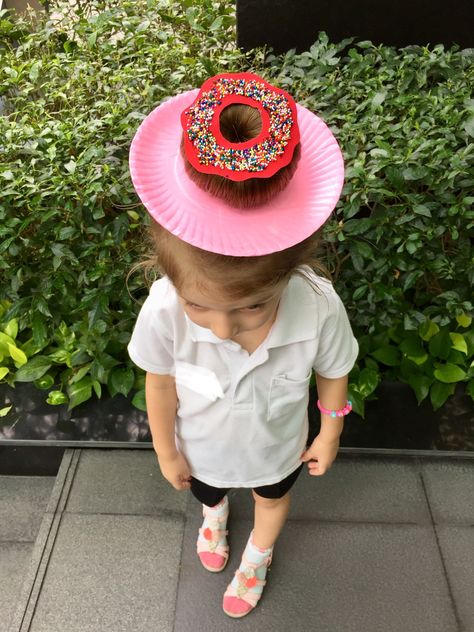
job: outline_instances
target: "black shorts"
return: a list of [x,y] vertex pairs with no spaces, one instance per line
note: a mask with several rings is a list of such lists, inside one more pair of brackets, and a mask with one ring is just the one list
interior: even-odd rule
[[[191,491],[196,498],[202,503],[210,507],[214,506],[220,502],[231,488],[217,488],[206,484],[192,476],[191,481]],[[254,488],[254,492],[260,496],[265,498],[274,499],[280,498],[286,494],[294,484],[298,477],[304,464],[302,463],[299,467],[282,481],[269,485]]]

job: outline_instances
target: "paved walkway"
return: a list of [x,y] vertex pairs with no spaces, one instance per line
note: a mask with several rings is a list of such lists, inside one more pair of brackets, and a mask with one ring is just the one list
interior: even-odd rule
[[177,493],[162,479],[152,450],[67,450],[57,478],[0,477],[0,631],[8,632],[224,632],[228,630],[349,632],[474,632],[474,460],[461,461],[411,458],[363,457],[342,453],[329,473],[317,480],[304,472],[295,486],[290,518],[278,542],[264,595],[257,609],[243,620],[231,620],[221,610],[222,595],[238,563],[252,523],[251,493],[241,490],[231,492],[230,542],[232,559],[221,574],[209,574],[200,566],[195,553],[196,533],[201,520],[199,505],[188,492]]

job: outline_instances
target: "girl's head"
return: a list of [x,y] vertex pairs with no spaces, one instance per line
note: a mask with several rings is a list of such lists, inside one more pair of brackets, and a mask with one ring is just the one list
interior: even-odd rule
[[238,312],[279,298],[293,273],[304,275],[300,268],[305,265],[322,271],[315,257],[319,229],[334,207],[342,188],[343,174],[342,154],[329,128],[312,112],[296,104],[289,94],[250,73],[228,73],[208,79],[199,91],[183,93],[159,106],[143,121],[132,142],[130,164],[133,183],[152,218],[151,231],[155,255],[147,262],[169,277],[189,309],[229,307]]
[[[222,255],[197,248],[181,240],[153,221],[150,230],[153,254],[147,262],[148,266],[167,276],[173,284],[190,319],[199,325],[213,330],[218,337],[227,338],[237,334],[235,330],[229,335],[219,335],[229,328],[237,328],[240,333],[258,328],[266,322],[273,312],[291,276],[295,274],[305,277],[303,266],[308,266],[325,275],[329,274],[316,258],[319,236],[317,232],[302,242],[282,251],[254,257],[243,257]],[[214,326],[218,320],[220,334]],[[233,318],[223,318],[230,313]]]

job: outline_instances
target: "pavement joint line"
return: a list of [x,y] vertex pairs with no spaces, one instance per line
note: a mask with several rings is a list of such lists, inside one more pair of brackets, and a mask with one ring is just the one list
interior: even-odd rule
[[428,506],[431,519],[431,528],[432,528],[442,566],[445,579],[455,619],[458,632],[464,632],[464,627],[461,618],[459,614],[454,594],[449,577],[445,560],[442,549],[437,530],[427,488],[424,477],[422,468],[420,468],[419,475]]
[[288,518],[287,522],[304,523],[311,523],[316,525],[321,524],[327,525],[334,524],[363,525],[384,526],[390,525],[397,526],[431,526],[431,523],[424,521],[417,521],[375,520],[356,520],[352,519],[340,520],[305,518]]
[[188,520],[190,509],[192,512],[192,495],[188,493],[188,495],[184,509],[184,522],[182,531],[180,551],[178,570],[176,581],[174,603],[172,632],[179,632],[176,628],[176,623],[177,617],[176,617],[178,605],[179,587],[181,579],[182,569],[183,567],[182,562],[184,550],[184,544],[186,528]]
[[64,511],[62,515],[75,516],[73,515],[88,516],[108,516],[115,517],[113,516],[122,517],[142,517],[162,519],[163,518],[173,520],[185,518],[185,513],[175,510],[165,510],[160,510],[155,513],[119,512],[105,512],[83,511]]
[[29,567],[23,585],[16,610],[9,626],[9,632],[26,632],[30,630],[35,611],[56,539],[61,521],[64,506],[72,485],[80,456],[77,450],[66,450],[61,463],[53,488],[48,505],[43,517],[37,537],[35,541]]

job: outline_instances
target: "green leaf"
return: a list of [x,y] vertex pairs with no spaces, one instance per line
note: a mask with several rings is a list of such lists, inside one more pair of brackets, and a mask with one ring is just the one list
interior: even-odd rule
[[369,353],[374,357],[380,362],[389,366],[396,366],[400,364],[401,355],[399,349],[391,345],[385,345]]
[[424,341],[428,341],[435,335],[439,332],[439,328],[437,324],[433,322],[429,319],[428,319],[420,325],[418,331],[420,336]]
[[366,294],[367,294],[368,289],[368,285],[364,285],[357,287],[353,294],[353,300],[355,301],[361,298]]
[[474,355],[474,330],[470,329],[464,333],[464,337],[466,341],[468,350],[468,357],[470,357]]
[[97,398],[100,399],[102,394],[102,386],[100,382],[96,380],[93,380],[92,385],[96,394]]
[[25,353],[14,345],[9,343],[8,346],[9,353],[12,358],[17,366],[21,367],[23,365],[27,363],[28,359]]
[[145,412],[147,411],[146,404],[145,394],[145,390],[143,389],[142,389],[135,394],[132,400],[132,403],[136,408]]
[[218,31],[222,26],[223,20],[223,16],[218,16],[209,27],[209,30],[213,32]]
[[471,116],[464,122],[463,127],[466,132],[469,136],[474,137],[474,116]]
[[32,324],[32,328],[33,338],[36,344],[41,348],[47,343],[47,329],[44,316],[37,312],[33,315]]
[[55,381],[52,375],[48,374],[46,374],[34,382],[35,387],[41,390],[46,390],[52,387]]
[[372,99],[371,102],[372,107],[376,107],[382,104],[384,101],[387,95],[387,93],[382,91],[383,92],[377,92]]
[[354,384],[349,384],[348,393],[348,398],[352,403],[353,411],[357,414],[363,418],[365,418],[365,401],[356,388]]
[[463,313],[464,314],[458,315],[456,316],[456,320],[461,327],[465,328],[470,327],[470,326],[472,322],[472,318],[469,316]]
[[2,380],[9,372],[9,368],[7,367],[0,367],[0,380]]
[[434,374],[435,378],[441,382],[449,384],[461,381],[466,377],[466,372],[459,367],[453,364],[448,363],[434,370]]
[[17,319],[11,319],[7,324],[3,330],[5,334],[9,336],[13,339],[17,339],[16,338],[18,334],[18,323]]
[[466,354],[466,356],[468,352],[466,340],[465,340],[463,335],[459,333],[450,333],[449,335],[452,341],[452,348],[462,352]]
[[35,356],[20,368],[17,371],[15,375],[15,380],[19,382],[32,382],[42,377],[49,369],[52,365],[51,360],[45,356]]
[[[87,375],[90,370],[92,363],[89,363],[77,370],[72,377],[69,382],[71,384],[78,382],[86,375]],[[72,366],[74,366],[74,364],[72,361]]]
[[97,40],[98,33],[99,32],[95,31],[88,36],[87,41],[88,47],[92,49],[95,45]]
[[109,375],[108,386],[112,396],[118,393],[127,396],[134,384],[134,371],[130,368],[114,368]]
[[448,358],[449,353],[452,346],[448,331],[442,330],[430,339],[429,344],[429,351],[431,355],[444,360]]
[[415,335],[410,335],[402,341],[400,346],[401,350],[406,356],[410,360],[418,365],[424,364],[428,358],[428,355],[421,342],[419,337]]
[[0,352],[1,352],[5,355],[11,356],[10,355],[9,348],[9,344],[15,346],[15,342],[13,338],[2,332],[0,332]]
[[11,405],[7,407],[5,407],[0,409],[0,417],[4,417],[9,413],[13,406]]
[[48,396],[46,400],[48,404],[55,405],[59,405],[64,404],[68,402],[68,398],[67,397],[63,392],[59,391],[51,391]]
[[412,374],[408,380],[409,385],[413,388],[417,399],[418,405],[428,396],[430,387],[433,380],[428,377],[424,375]]
[[68,391],[69,401],[68,410],[69,410],[90,399],[92,395],[92,381],[89,375],[80,381],[69,386],[67,390]]
[[448,384],[436,382],[431,386],[430,393],[430,398],[434,411],[438,410],[455,391],[455,384]]
[[400,169],[395,167],[390,166],[386,168],[386,174],[388,179],[395,189],[399,190],[403,188],[405,182],[402,173]]
[[147,19],[143,21],[136,27],[136,32],[142,32],[146,30],[150,27],[150,21]]
[[378,371],[369,368],[365,368],[361,370],[358,379],[358,390],[362,397],[366,398],[375,391],[379,383],[380,377]]
[[430,218],[432,217],[432,215],[430,210],[426,205],[420,204],[416,204],[418,205],[414,205],[413,210],[414,213]]
[[74,174],[76,169],[76,162],[72,159],[63,165],[70,174]]
[[26,355],[30,359],[40,351],[41,351],[41,347],[39,347],[36,343],[33,338],[29,338],[27,341],[22,344],[20,348]]
[[29,77],[32,82],[35,82],[39,75],[39,71],[41,67],[42,63],[41,60],[36,62],[32,65],[29,73]]

